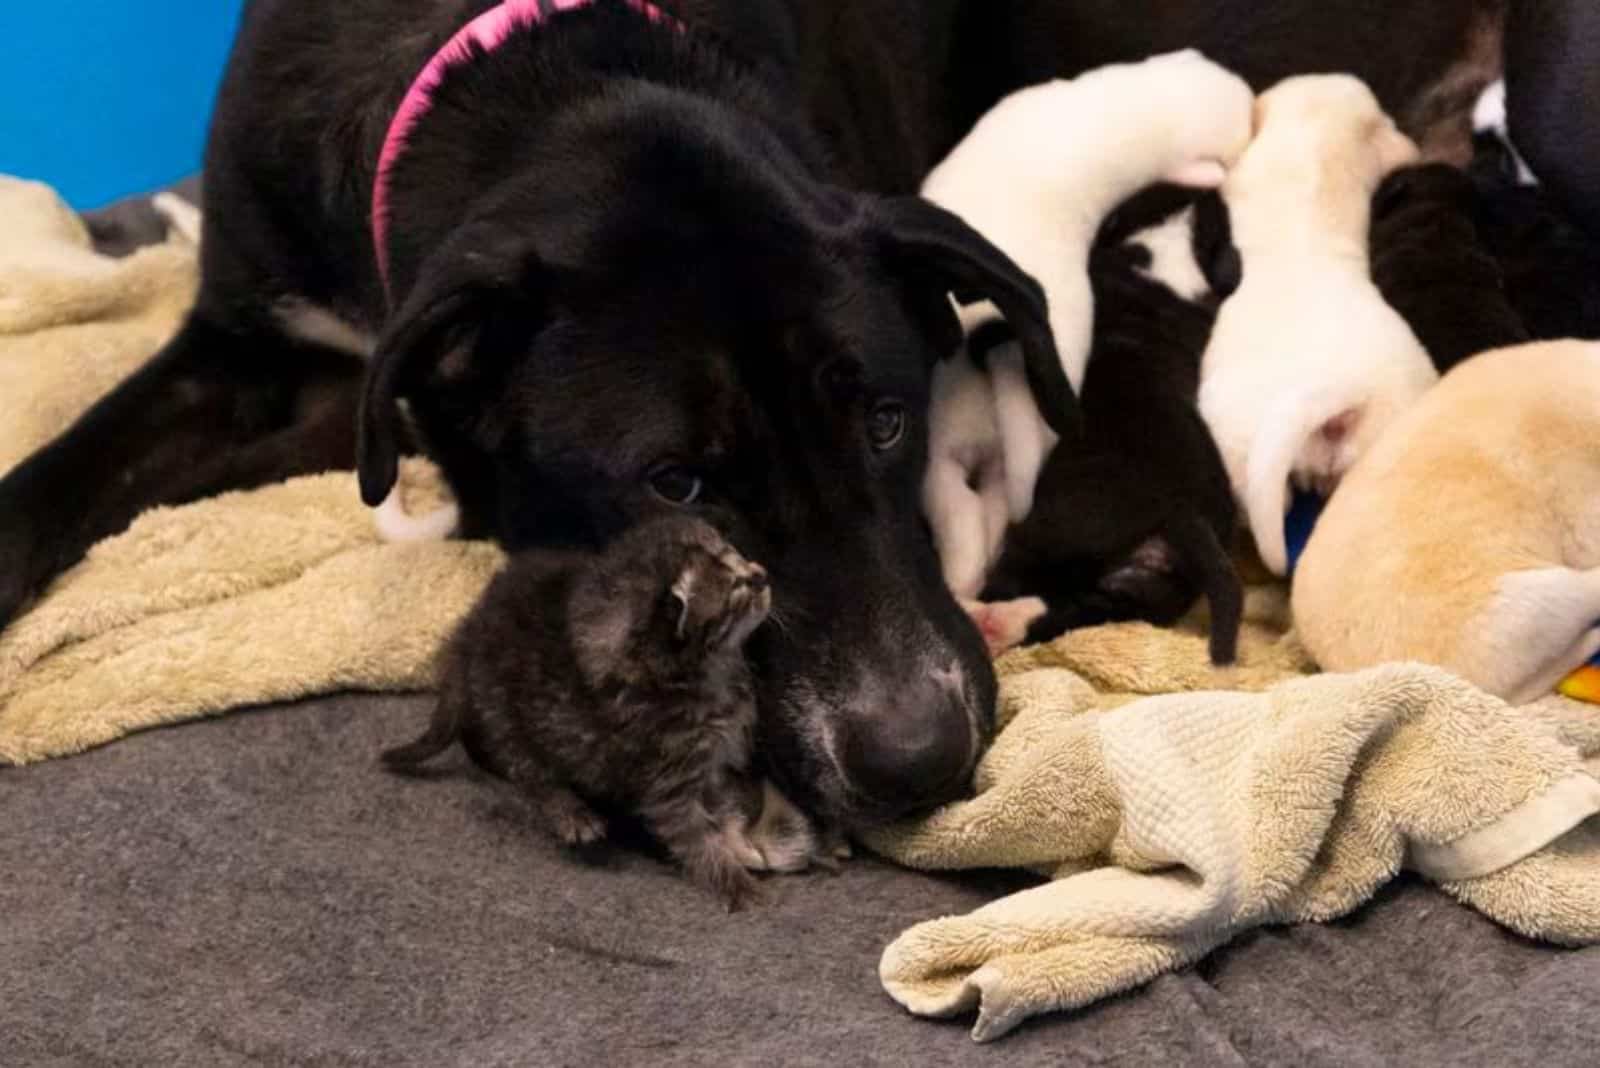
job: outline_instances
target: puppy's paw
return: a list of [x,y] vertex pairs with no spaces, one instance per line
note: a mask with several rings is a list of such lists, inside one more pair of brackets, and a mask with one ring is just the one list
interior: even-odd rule
[[979,629],[991,657],[997,656],[1025,643],[1030,625],[1048,612],[1046,604],[1038,597],[1026,597],[1008,601],[988,603],[964,602],[963,606]]

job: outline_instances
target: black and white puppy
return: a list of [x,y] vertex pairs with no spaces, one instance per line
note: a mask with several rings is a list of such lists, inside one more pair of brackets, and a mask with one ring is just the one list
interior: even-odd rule
[[[1216,298],[1205,278],[1237,285],[1237,259],[1227,238],[1225,209],[1214,193],[1174,212],[1173,198],[1196,199],[1160,187],[1131,201],[1108,220],[1089,263],[1095,306],[1093,342],[1080,400],[1085,427],[1082,447],[1053,451],[1041,472],[1033,512],[1010,530],[975,617],[995,651],[1021,640],[1044,641],[1076,627],[1126,620],[1174,623],[1203,593],[1211,613],[1210,656],[1219,665],[1234,660],[1242,610],[1242,588],[1228,552],[1236,527],[1236,505],[1220,455],[1197,408],[1200,363],[1215,316]],[[1174,213],[1125,241],[1129,227],[1163,209]]]

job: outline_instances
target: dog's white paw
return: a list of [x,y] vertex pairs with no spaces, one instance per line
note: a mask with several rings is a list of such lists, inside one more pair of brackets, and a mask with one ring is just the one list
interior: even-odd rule
[[187,244],[198,247],[201,239],[202,225],[202,213],[195,205],[173,193],[163,192],[152,197],[151,207],[167,221],[169,228],[169,237],[175,236]]
[[402,503],[400,487],[396,484],[384,501],[374,511],[374,523],[380,539],[385,542],[398,543],[446,540],[454,534],[459,525],[459,510],[455,504],[445,505],[423,516],[413,517],[406,512]]

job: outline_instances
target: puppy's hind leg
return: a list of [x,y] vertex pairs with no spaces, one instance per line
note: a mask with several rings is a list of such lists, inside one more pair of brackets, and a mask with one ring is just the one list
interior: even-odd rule
[[1513,704],[1527,703],[1550,694],[1564,677],[1600,650],[1600,568],[1580,571],[1560,566],[1508,573],[1500,579],[1494,596],[1470,625],[1453,666],[1463,677]]
[[993,386],[995,417],[1003,450],[1006,492],[1012,522],[1021,523],[1031,511],[1038,478],[1046,459],[1056,443],[1055,436],[1043,420],[1034,401],[1018,345],[1012,343],[996,349],[990,355],[990,373]]
[[1303,473],[1315,479],[1322,494],[1328,496],[1342,471],[1336,470],[1342,442],[1350,435],[1363,414],[1359,407],[1329,402],[1328,397],[1289,398],[1263,420],[1263,429],[1250,449],[1243,495],[1249,526],[1261,559],[1275,575],[1284,576],[1288,570],[1288,552],[1284,526],[1289,507],[1289,486],[1291,475]]
[[1209,653],[1213,665],[1226,665],[1235,662],[1243,612],[1243,589],[1241,580],[1226,549],[1210,524],[1196,514],[1186,512],[1176,517],[1168,524],[1167,535],[1183,555],[1200,579],[1199,584],[1206,597],[1210,615]]
[[931,527],[945,582],[957,597],[974,597],[982,585],[988,565],[984,510],[981,497],[968,483],[968,471],[950,456],[940,456],[931,461],[924,482],[924,511]]

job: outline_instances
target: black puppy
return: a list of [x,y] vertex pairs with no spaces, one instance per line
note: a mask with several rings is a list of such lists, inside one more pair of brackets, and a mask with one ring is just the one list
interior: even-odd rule
[[[1177,621],[1203,592],[1211,610],[1210,656],[1218,665],[1234,661],[1242,612],[1242,588],[1228,551],[1235,532],[1236,506],[1221,458],[1197,407],[1200,363],[1215,317],[1216,298],[1191,303],[1145,272],[1153,261],[1143,245],[1121,243],[1124,235],[1159,212],[1195,198],[1160,191],[1141,195],[1107,220],[1091,257],[1090,272],[1095,304],[1093,344],[1081,395],[1085,432],[1082,446],[1055,448],[1042,470],[1029,516],[1008,531],[1002,553],[983,596],[986,603],[1039,597],[1044,611],[1027,625],[1026,641],[1045,641],[1074,628],[1122,620]],[[1196,207],[1195,248],[1210,277],[1237,284],[1237,257],[1226,234],[1226,211],[1213,196]]]
[[1508,296],[1501,268],[1480,237],[1475,219],[1476,190],[1464,171],[1446,164],[1430,164],[1397,170],[1382,183],[1374,197],[1369,240],[1372,278],[1386,301],[1408,322],[1441,374],[1475,353],[1528,341],[1528,332]]
[[737,908],[757,892],[744,864],[761,859],[745,835],[744,805],[756,715],[753,683],[742,646],[766,618],[772,599],[765,571],[733,550],[710,526],[688,517],[670,516],[638,526],[598,555],[535,550],[515,556],[452,638],[442,663],[439,704],[428,732],[418,741],[383,754],[391,767],[414,768],[460,740],[477,764],[522,788],[556,837],[573,846],[589,845],[606,836],[605,821],[590,805],[619,806],[638,815],[694,881]]
[[1490,133],[1477,138],[1477,150],[1469,172],[1474,195],[1474,221],[1488,251],[1493,255],[1504,278],[1507,295],[1533,339],[1600,338],[1600,240],[1579,226],[1544,186],[1519,185],[1515,160],[1506,142]]

